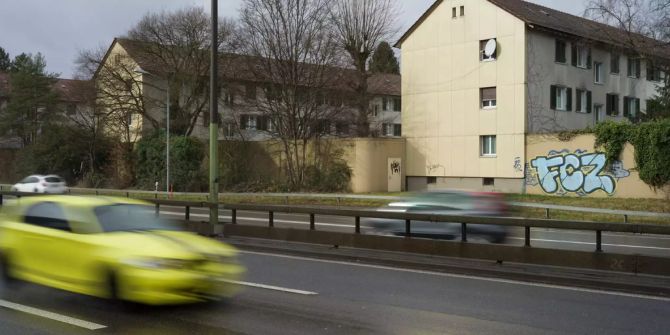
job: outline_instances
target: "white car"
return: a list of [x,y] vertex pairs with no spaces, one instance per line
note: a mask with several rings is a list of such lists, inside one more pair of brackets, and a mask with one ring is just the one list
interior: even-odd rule
[[43,193],[65,193],[67,189],[65,181],[60,177],[56,175],[32,175],[23,179],[12,187],[12,191],[22,192]]

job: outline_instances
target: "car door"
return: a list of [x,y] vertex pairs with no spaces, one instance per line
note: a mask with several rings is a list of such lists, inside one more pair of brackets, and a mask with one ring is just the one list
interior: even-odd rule
[[38,183],[39,183],[39,179],[36,177],[33,176],[25,178],[22,182],[20,192],[36,192]]
[[24,240],[22,260],[26,267],[25,270],[43,284],[73,291],[82,291],[84,286],[91,285],[88,281],[85,274],[90,267],[90,247],[86,240],[87,235],[73,233],[62,204],[47,201],[34,204],[27,209],[23,218],[24,226]]

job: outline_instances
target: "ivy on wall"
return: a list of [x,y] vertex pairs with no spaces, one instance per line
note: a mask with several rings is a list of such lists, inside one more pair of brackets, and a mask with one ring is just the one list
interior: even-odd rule
[[636,124],[609,121],[597,124],[594,130],[596,139],[595,144],[596,148],[604,151],[608,162],[618,160],[626,143],[631,143],[635,150],[635,161],[640,179],[655,189],[670,185],[670,119],[664,119]]

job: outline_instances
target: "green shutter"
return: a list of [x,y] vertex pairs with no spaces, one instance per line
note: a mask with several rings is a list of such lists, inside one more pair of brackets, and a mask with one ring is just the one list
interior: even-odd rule
[[588,49],[587,64],[587,68],[590,69],[592,68],[592,55],[591,48]]
[[577,66],[577,47],[573,44],[575,43],[571,43],[571,62],[573,66]]
[[571,88],[567,88],[567,98],[566,111],[572,111],[572,90]]
[[555,110],[556,108],[556,87],[555,85],[551,85],[550,88],[550,109]]
[[591,113],[592,111],[592,93],[591,91],[587,91],[587,102],[586,111],[587,113]]
[[576,89],[576,111],[580,111],[581,113],[583,107],[581,104],[581,94],[582,90]]

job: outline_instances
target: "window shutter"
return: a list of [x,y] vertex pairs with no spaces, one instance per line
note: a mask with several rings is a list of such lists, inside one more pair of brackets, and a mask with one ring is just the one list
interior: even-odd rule
[[635,73],[636,78],[640,78],[640,63],[641,65],[640,59],[636,59],[635,61],[636,67],[636,75]]
[[491,87],[487,88],[482,88],[481,90],[482,100],[495,100],[496,98],[496,88],[494,87]]
[[609,94],[607,94],[606,97],[606,115],[612,115],[612,96]]
[[633,75],[632,70],[632,60],[629,56],[627,59],[627,76],[631,76]]
[[590,69],[592,68],[592,53],[591,48],[588,49],[587,64],[587,68]]
[[240,118],[240,128],[243,129],[247,129],[248,121],[248,116],[246,115],[241,115]]
[[556,108],[556,87],[555,85],[551,85],[550,88],[550,109],[555,110]]
[[586,111],[587,113],[591,113],[592,111],[592,93],[591,91],[587,91],[587,102]]
[[401,125],[399,124],[394,124],[394,136],[401,136]]
[[572,109],[572,90],[571,88],[567,88],[567,98],[566,111],[571,111]]
[[582,90],[576,89],[576,111],[584,111],[582,108],[586,106],[582,106],[581,96]]
[[564,62],[565,51],[561,44],[563,42],[557,39],[558,40],[555,40],[555,62]]
[[628,117],[630,114],[629,102],[630,98],[626,97],[624,97],[623,103],[624,101],[623,115],[624,117]]
[[571,45],[571,61],[573,66],[577,66],[577,47],[576,47],[573,42]]

